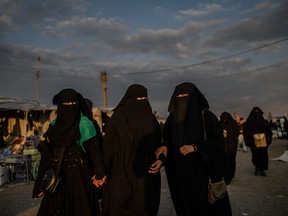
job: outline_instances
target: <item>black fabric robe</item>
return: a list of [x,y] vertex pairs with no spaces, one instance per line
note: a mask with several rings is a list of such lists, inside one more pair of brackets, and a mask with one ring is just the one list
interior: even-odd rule
[[225,143],[225,147],[226,161],[225,166],[224,179],[227,184],[229,184],[232,179],[234,177],[236,169],[236,158],[238,145],[238,141],[239,131],[240,133],[239,127],[237,123],[233,118],[231,114],[227,112],[223,112],[220,116],[220,122],[224,131],[226,131],[226,135],[224,137]]
[[[225,216],[231,215],[231,209],[228,195],[223,199],[212,205],[208,203],[208,182],[210,177],[213,183],[222,180],[224,172],[225,155],[224,150],[224,144],[222,128],[217,118],[212,112],[208,110],[209,106],[207,101],[197,87],[191,83],[183,83],[176,87],[171,99],[169,107],[170,114],[164,125],[163,140],[168,149],[168,153],[165,168],[169,187],[173,203],[178,216],[188,216],[217,215]],[[187,106],[185,118],[181,117],[183,110],[177,115],[177,109],[183,109],[177,103],[177,94],[189,93],[188,102],[185,98]],[[197,148],[197,151],[184,156],[180,153],[179,148],[184,145],[190,145],[194,144]],[[204,127],[205,129],[206,139],[204,136]],[[185,119],[183,123],[179,119]]]
[[[264,118],[263,115],[264,114],[262,110],[258,107],[254,107],[251,111],[243,128],[243,132],[245,143],[246,145],[250,147],[252,155],[252,162],[256,169],[263,171],[264,170],[268,170],[268,148],[269,146],[272,142],[272,132],[268,124]],[[265,133],[267,145],[267,147],[257,148],[255,145],[253,135],[257,133]]]
[[[54,215],[69,216],[78,216],[80,215],[85,216],[100,215],[98,199],[96,189],[92,183],[91,178],[94,173],[101,178],[104,170],[103,161],[99,160],[101,157],[99,147],[99,143],[96,137],[95,137],[83,143],[87,153],[84,153],[77,143],[72,144],[65,149],[64,161],[62,167],[62,175],[61,173],[62,180],[60,186],[54,194],[45,194],[43,198],[37,215],[42,216],[50,216]],[[60,149],[59,147],[51,149],[49,147],[49,143],[44,143],[44,150],[41,156],[41,159],[38,176],[35,182],[33,192],[33,197],[35,197],[41,192],[39,189],[44,172],[48,168],[57,166],[52,162],[59,159]],[[94,161],[92,166],[89,161]],[[94,172],[90,171],[94,169]]]
[[147,106],[145,109],[137,110],[138,105],[135,97],[147,96],[147,90],[142,86],[136,84],[129,87],[126,93],[115,110],[107,126],[104,138],[103,149],[105,164],[109,173],[108,180],[103,189],[103,216],[157,216],[160,200],[160,194],[161,184],[160,173],[152,174],[148,173],[149,167],[156,161],[155,154],[155,150],[159,147],[161,140],[161,133],[159,124],[152,112],[150,105],[145,102],[140,107]]

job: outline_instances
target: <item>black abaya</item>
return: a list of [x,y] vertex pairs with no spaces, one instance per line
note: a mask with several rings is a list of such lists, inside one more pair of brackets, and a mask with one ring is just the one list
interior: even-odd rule
[[[208,201],[208,181],[210,176],[213,182],[217,182],[222,179],[224,171],[224,162],[225,160],[223,135],[221,126],[216,116],[208,110],[209,106],[207,101],[204,96],[195,85],[188,83],[184,83],[176,87],[171,99],[169,106],[169,110],[170,114],[164,126],[163,136],[163,140],[168,149],[168,153],[165,168],[169,187],[173,203],[178,216],[189,216],[194,215],[199,216],[203,215],[207,216],[212,215],[226,216],[231,215],[231,209],[228,194],[225,199],[219,201],[211,206]],[[186,155],[182,155],[179,149],[184,145],[195,145],[197,151]],[[183,119],[183,105],[179,106],[179,103],[186,103],[185,114]],[[177,96],[186,94],[186,99]],[[204,134],[204,127],[206,136]]]
[[235,120],[233,118],[231,114],[227,112],[223,112],[220,116],[220,122],[224,131],[225,131],[225,149],[226,159],[225,166],[224,179],[227,185],[228,184],[229,184],[234,177],[236,170],[236,158],[238,145],[239,127]]
[[[243,133],[245,141],[245,144],[250,147],[252,154],[252,162],[255,167],[255,169],[263,172],[264,170],[268,170],[268,148],[272,141],[272,132],[268,124],[264,118],[263,115],[263,111],[258,107],[254,107],[251,111],[243,128]],[[258,133],[264,133],[266,138],[267,147],[265,147],[257,148],[254,142],[253,134],[257,134]]]
[[[62,175],[61,173],[62,180],[60,186],[54,194],[45,194],[43,198],[37,215],[42,216],[50,216],[54,215],[69,216],[77,216],[81,215],[85,216],[100,215],[98,199],[95,186],[92,183],[91,176],[92,178],[91,169],[94,169],[98,174],[101,177],[103,171],[101,165],[98,161],[99,155],[98,142],[96,138],[92,138],[84,143],[87,153],[84,153],[77,143],[72,144],[65,149],[64,161],[62,165]],[[45,143],[45,148],[41,157],[41,163],[40,165],[39,176],[36,180],[33,193],[35,198],[40,193],[39,188],[40,183],[43,172],[46,168],[52,166],[50,165],[51,159],[56,161],[59,156],[60,148],[47,149],[49,144],[50,143]],[[88,163],[88,157],[93,159],[95,165],[94,168]]]
[[103,150],[105,163],[109,172],[108,181],[104,186],[103,201],[103,216],[157,216],[160,200],[160,192],[161,184],[160,173],[152,174],[148,173],[149,168],[156,160],[155,155],[155,151],[160,144],[161,140],[161,136],[160,127],[155,117],[147,100],[137,101],[136,97],[147,97],[147,90],[143,86],[137,85],[133,85],[128,88],[126,93],[115,110],[107,126],[103,146]]

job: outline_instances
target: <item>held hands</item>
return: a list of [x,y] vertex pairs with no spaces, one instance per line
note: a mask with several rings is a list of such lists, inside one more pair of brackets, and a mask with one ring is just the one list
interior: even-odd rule
[[196,146],[193,144],[191,145],[184,145],[179,149],[181,154],[184,156],[185,156],[190,153],[196,152],[197,150]]
[[156,160],[150,167],[148,173],[151,174],[157,174],[160,170],[163,164],[161,160]]
[[158,160],[159,156],[159,155],[164,154],[166,158],[167,156],[167,147],[166,146],[162,146],[158,148],[157,148],[155,152],[155,156]]
[[155,152],[155,156],[157,159],[150,167],[148,173],[153,174],[157,174],[160,170],[163,165],[163,161],[162,161],[163,159],[161,161],[161,157],[165,157],[164,158],[165,159],[167,155],[167,148],[166,146],[162,146],[158,148],[157,148]]
[[223,130],[223,134],[224,138],[227,138],[228,132],[225,130]]
[[100,187],[101,187],[105,184],[106,180],[107,177],[105,175],[102,179],[98,180],[96,179],[96,175],[95,175],[90,179],[92,180],[92,184],[94,184],[97,188]]

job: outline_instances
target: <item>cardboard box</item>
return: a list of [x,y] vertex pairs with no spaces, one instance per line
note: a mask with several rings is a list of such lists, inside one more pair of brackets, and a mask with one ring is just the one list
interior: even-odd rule
[[39,152],[37,148],[35,147],[25,147],[23,151],[23,155],[30,155],[39,154]]

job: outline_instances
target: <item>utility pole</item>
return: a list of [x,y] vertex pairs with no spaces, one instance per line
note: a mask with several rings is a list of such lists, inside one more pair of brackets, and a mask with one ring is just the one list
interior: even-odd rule
[[107,84],[106,86],[107,82],[107,73],[106,71],[102,71],[101,73],[101,77],[103,89],[103,99],[104,109],[107,109]]
[[40,71],[40,56],[38,56],[37,64],[36,75],[36,100],[39,105],[39,85]]

